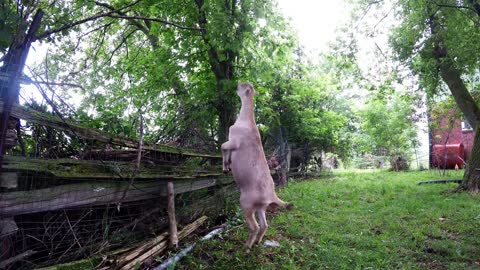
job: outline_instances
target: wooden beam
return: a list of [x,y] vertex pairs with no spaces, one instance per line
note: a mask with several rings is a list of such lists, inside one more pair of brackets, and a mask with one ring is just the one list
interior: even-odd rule
[[[0,216],[11,216],[70,208],[109,204],[118,202],[128,184],[126,180],[123,182],[88,182],[76,184],[71,184],[42,189],[27,191],[3,192],[0,202]],[[164,181],[144,181],[135,183],[123,201],[130,202],[155,198],[162,196],[167,196],[167,183]],[[232,181],[232,179],[222,179],[208,178],[210,179],[176,181],[176,194],[184,193],[202,189],[213,186],[226,184]]]
[[[55,128],[56,129],[61,130],[73,136],[77,136],[89,140],[97,141],[108,144],[112,144],[136,149],[138,146],[138,141],[109,135],[93,129],[83,127],[69,121],[65,121],[58,117],[51,114],[37,111],[14,103],[11,110],[11,116],[38,124]],[[223,157],[218,153],[211,153],[201,152],[194,150],[159,144],[144,144],[143,149],[146,150],[164,153],[177,154],[186,156],[212,158],[219,159]],[[3,101],[0,99],[0,114],[3,113]]]
[[0,172],[0,186],[1,188],[12,189],[17,188],[18,184],[18,177],[16,172]]
[[[3,168],[15,171],[20,171],[37,173],[41,172],[58,178],[74,180],[77,179],[94,179],[98,180],[125,179],[129,179],[134,171],[134,165],[130,162],[97,161],[91,160],[59,159],[54,160],[40,159],[12,156],[5,156]],[[138,174],[135,179],[144,180],[191,180],[204,177],[212,177],[221,178],[223,175],[219,166],[203,168],[194,168],[182,166],[147,164],[141,164]]]

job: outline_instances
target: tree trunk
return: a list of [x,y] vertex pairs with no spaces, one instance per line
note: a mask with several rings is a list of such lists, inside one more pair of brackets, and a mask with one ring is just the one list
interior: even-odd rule
[[468,161],[468,167],[464,175],[464,180],[460,188],[474,193],[478,193],[480,185],[480,171],[475,170],[480,167],[480,139],[479,126],[478,124],[480,120],[480,110],[467,89],[461,77],[461,73],[456,69],[452,61],[442,58],[444,59],[438,59],[441,77],[448,86],[458,106],[463,113],[465,117],[475,131],[475,137],[471,154]]
[[220,145],[228,140],[228,135],[229,127],[233,125],[236,119],[235,114],[235,103],[233,99],[235,94],[234,95],[235,85],[237,83],[230,78],[227,80],[217,80],[217,84],[218,102],[216,108],[219,114],[219,122],[218,143],[219,147]]
[[477,123],[475,130],[475,134],[473,146],[471,154],[469,159],[467,168],[466,168],[463,180],[459,188],[461,190],[467,190],[473,193],[478,193],[480,189],[480,127]]
[[467,88],[461,76],[461,72],[455,67],[455,62],[448,56],[448,48],[445,47],[442,36],[438,31],[438,19],[436,16],[432,15],[429,22],[434,42],[433,54],[436,60],[442,79],[448,86],[457,105],[460,109],[469,123],[475,131],[475,137],[472,152],[468,161],[468,169],[465,171],[463,183],[461,184],[460,188],[474,193],[478,193],[480,185],[480,171],[475,170],[480,167],[480,137],[478,123],[480,123],[480,110]]
[[[40,25],[43,16],[43,12],[41,9],[37,11],[27,32],[20,30],[15,38],[15,42],[10,47],[5,56],[4,65],[0,68],[0,72],[5,73],[9,79],[5,81],[0,81],[0,98],[3,102],[2,113],[0,117],[0,171],[3,161],[3,157],[7,150],[16,144],[16,128],[18,120],[10,116],[11,111],[14,103],[18,103],[18,99],[20,88],[20,79],[23,74],[23,70],[32,40]],[[25,21],[22,25],[26,25]]]
[[469,92],[464,83],[459,70],[455,68],[454,64],[450,59],[444,58],[439,60],[440,73],[443,80],[448,86],[458,106],[471,126],[476,130],[476,126],[480,119],[480,110],[478,106]]
[[286,131],[285,127],[281,126],[278,130],[277,138],[276,138],[278,146],[278,155],[280,168],[278,185],[280,186],[284,186],[288,183],[289,161],[290,149],[288,143],[286,135]]
[[[234,124],[235,120],[235,112],[236,98],[235,91],[237,83],[235,79],[235,67],[234,63],[239,55],[239,49],[235,50],[231,48],[223,49],[218,47],[212,42],[207,29],[209,29],[207,17],[207,14],[204,8],[204,0],[195,0],[199,12],[198,23],[203,29],[201,32],[203,41],[208,49],[208,61],[212,71],[215,76],[217,92],[217,97],[214,103],[219,117],[218,140],[218,146],[220,147],[222,143],[228,140],[228,131],[230,126]],[[225,25],[225,29],[231,29],[235,36],[235,42],[241,43],[245,26],[243,21],[237,20],[236,9],[239,3],[236,1],[225,1],[225,11],[228,16],[227,25]]]

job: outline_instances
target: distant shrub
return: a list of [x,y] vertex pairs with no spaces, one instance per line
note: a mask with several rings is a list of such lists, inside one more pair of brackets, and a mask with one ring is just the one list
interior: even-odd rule
[[405,171],[409,170],[409,163],[407,159],[404,155],[393,155],[390,159],[391,170],[396,171]]

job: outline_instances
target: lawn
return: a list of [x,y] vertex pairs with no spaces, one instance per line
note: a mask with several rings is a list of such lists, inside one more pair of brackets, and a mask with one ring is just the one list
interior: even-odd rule
[[278,193],[282,199],[294,203],[295,209],[288,211],[284,211],[269,216],[269,228],[265,239],[277,241],[281,247],[272,247],[256,246],[248,251],[242,246],[247,236],[246,225],[234,226],[226,233],[211,240],[202,242],[186,257],[176,265],[176,269],[480,269],[480,195],[473,196],[466,193],[450,193],[458,184],[443,184],[417,185],[418,181],[437,179],[461,178],[463,171],[451,172],[445,177],[434,171],[400,173],[381,171],[348,171],[337,173],[332,177],[291,183]]

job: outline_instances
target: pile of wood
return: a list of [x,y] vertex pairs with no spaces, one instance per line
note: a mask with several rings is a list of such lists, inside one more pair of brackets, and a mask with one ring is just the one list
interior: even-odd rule
[[[163,253],[169,246],[169,233],[166,232],[154,238],[148,240],[141,243],[135,248],[119,255],[113,260],[113,265],[118,269],[126,270],[133,269],[138,266],[147,261],[152,259],[156,256]],[[198,219],[192,223],[184,227],[178,234],[178,240],[182,240],[196,230],[207,220],[207,216],[203,216]]]

